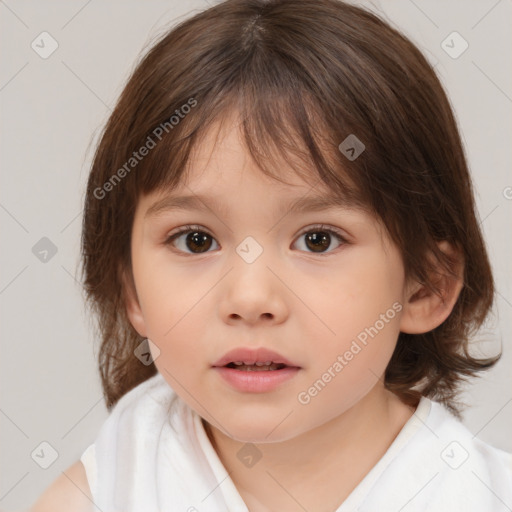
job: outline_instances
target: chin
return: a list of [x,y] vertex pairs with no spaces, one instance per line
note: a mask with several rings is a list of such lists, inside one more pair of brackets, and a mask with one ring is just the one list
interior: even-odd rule
[[296,425],[289,424],[287,420],[283,421],[283,417],[277,417],[273,415],[269,417],[265,417],[261,415],[250,414],[239,415],[235,414],[223,422],[224,427],[217,426],[225,435],[238,442],[258,444],[267,443],[283,442],[293,438],[303,433],[303,428],[299,429]]

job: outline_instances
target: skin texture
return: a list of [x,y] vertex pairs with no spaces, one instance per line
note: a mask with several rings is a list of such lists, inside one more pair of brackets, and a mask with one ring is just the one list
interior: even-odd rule
[[[341,503],[383,455],[413,411],[383,386],[383,374],[395,347],[399,332],[424,332],[438,326],[449,314],[461,289],[461,282],[446,278],[443,298],[432,295],[415,282],[406,280],[400,252],[389,239],[382,224],[367,212],[347,208],[288,214],[285,205],[301,196],[321,196],[330,193],[312,177],[310,181],[301,180],[283,162],[282,173],[289,185],[277,182],[259,172],[240,142],[237,123],[226,123],[226,130],[211,130],[190,160],[188,179],[172,192],[160,191],[140,198],[135,214],[131,245],[135,290],[131,291],[127,304],[129,319],[140,335],[149,338],[161,352],[154,362],[162,375],[183,400],[206,420],[213,445],[251,511],[282,510],[333,510]],[[301,368],[293,378],[267,393],[246,393],[235,390],[212,369],[212,364],[227,352],[238,347],[265,347],[278,352]],[[297,399],[300,393],[308,390],[350,347],[354,339],[391,309],[395,313],[369,342],[305,405]],[[220,204],[220,209],[166,211],[154,217],[143,217],[152,204],[168,195],[204,195]],[[166,245],[169,236],[190,223],[210,235],[211,246],[207,253],[194,254],[185,235]],[[316,224],[339,230],[347,241],[339,243],[333,234],[328,248],[322,253],[312,252],[303,233],[321,233]],[[253,263],[247,263],[235,250],[250,235],[264,251]],[[253,443],[263,456],[251,469],[242,464],[236,454],[245,443]]]

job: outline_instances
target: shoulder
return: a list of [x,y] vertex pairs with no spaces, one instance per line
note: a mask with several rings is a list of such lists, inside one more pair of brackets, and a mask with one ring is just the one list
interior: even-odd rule
[[490,465],[494,467],[500,467],[507,472],[511,471],[512,454],[489,444],[480,439],[467,428],[459,419],[454,416],[440,403],[431,400],[431,410],[425,425],[427,429],[423,434],[435,441],[441,450],[439,454],[441,459],[449,468],[454,469],[465,465],[466,461],[482,466]]
[[75,512],[92,512],[97,509],[93,506],[92,498],[84,466],[81,461],[77,461],[60,475],[45,491],[27,512],[68,512],[72,510]]
[[504,503],[512,506],[512,454],[489,444],[480,439],[469,430],[461,421],[456,418],[440,403],[432,402],[429,416],[417,447],[420,452],[423,467],[432,477],[432,489],[437,488],[439,495],[445,497],[454,492],[458,495],[459,505],[464,504],[466,510],[500,510]]
[[[127,494],[132,493],[138,484],[133,478],[146,478],[146,474],[151,473],[154,469],[149,462],[149,453],[153,450],[156,458],[159,450],[160,436],[155,436],[155,432],[162,432],[175,414],[171,414],[171,409],[177,396],[161,374],[156,375],[144,381],[123,395],[111,410],[109,415],[101,426],[92,444],[84,451],[80,459],[84,467],[92,494],[103,509],[103,500],[112,493],[112,488],[121,485]],[[135,469],[146,463],[150,465],[142,473]]]
[[448,411],[442,404],[423,397],[417,409],[400,434],[401,442],[374,479],[369,490],[362,498],[360,512],[378,510],[385,512],[393,512],[404,509],[411,503],[414,510],[434,510],[438,512],[450,512],[457,511],[472,512],[512,510],[512,454],[492,446],[474,436],[465,425]]
[[[67,469],[51,484],[27,512],[75,512],[96,512],[100,510],[94,506],[92,493],[96,485],[96,463],[95,444],[92,444],[84,453],[80,459]],[[141,409],[141,405],[145,406],[146,412],[149,405],[164,401],[166,387],[163,378],[158,374],[141,383],[121,397],[102,426],[96,442],[106,442],[110,444],[116,439],[120,425],[120,419],[124,417],[123,427],[126,427],[126,420],[133,421],[144,419]],[[106,453],[107,458],[111,455],[108,449]],[[131,411],[131,415],[127,415],[127,411]]]

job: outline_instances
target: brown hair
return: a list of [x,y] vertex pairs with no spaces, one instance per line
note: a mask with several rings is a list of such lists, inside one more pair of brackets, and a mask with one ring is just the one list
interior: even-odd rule
[[[101,341],[99,365],[107,407],[111,408],[125,393],[157,372],[155,364],[143,365],[133,352],[144,339],[132,327],[126,315],[124,275],[132,287],[130,236],[138,197],[156,190],[175,187],[183,176],[190,152],[215,120],[224,119],[230,109],[239,112],[246,146],[264,174],[278,178],[276,157],[298,156],[301,166],[293,162],[296,172],[316,170],[317,178],[343,197],[350,196],[381,219],[401,252],[407,277],[411,276],[437,293],[431,254],[450,273],[453,263],[438,249],[437,242],[446,240],[458,247],[464,258],[464,286],[448,319],[431,332],[416,335],[402,333],[385,374],[385,386],[411,405],[422,395],[437,399],[457,414],[456,394],[460,380],[492,365],[499,359],[475,359],[468,353],[468,340],[483,323],[494,301],[493,279],[482,235],[477,222],[471,181],[457,125],[445,93],[432,67],[413,43],[373,13],[338,0],[227,0],[179,23],[156,43],[136,67],[107,123],[95,153],[86,191],[82,236],[83,280],[88,302],[97,316]],[[360,157],[350,160],[337,147],[352,133],[366,146]]]

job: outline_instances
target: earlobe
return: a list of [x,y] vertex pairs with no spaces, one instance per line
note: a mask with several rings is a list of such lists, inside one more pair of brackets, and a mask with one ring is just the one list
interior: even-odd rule
[[124,293],[123,294],[127,317],[135,330],[143,337],[147,337],[144,317],[137,297],[135,286],[131,273],[128,272],[129,277],[124,269],[121,273],[121,278],[122,280]]
[[443,241],[438,244],[439,248],[455,262],[453,270],[455,275],[447,273],[439,263],[437,277],[432,280],[440,293],[435,293],[426,286],[417,282],[410,284],[407,291],[400,324],[400,330],[405,333],[418,334],[429,332],[443,323],[448,317],[452,311],[463,287],[463,274],[464,264],[462,256],[449,242]]

